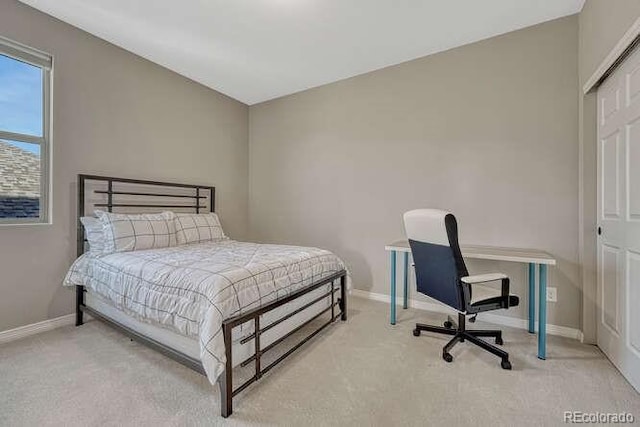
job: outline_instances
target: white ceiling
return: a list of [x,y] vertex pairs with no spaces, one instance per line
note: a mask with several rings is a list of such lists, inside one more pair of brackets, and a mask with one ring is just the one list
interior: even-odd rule
[[576,13],[581,10],[585,0],[263,0],[22,0],[20,1],[236,99],[250,105],[434,53],[556,18]]

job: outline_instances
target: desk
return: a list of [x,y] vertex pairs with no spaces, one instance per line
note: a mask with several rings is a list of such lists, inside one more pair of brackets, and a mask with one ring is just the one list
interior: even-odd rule
[[[535,277],[536,265],[539,269],[538,304],[538,358],[546,360],[546,306],[547,266],[556,266],[556,261],[550,254],[539,250],[463,245],[461,249],[463,257],[467,258],[514,262],[528,264],[528,295],[528,332],[535,333],[535,301],[536,297],[535,286]],[[409,255],[411,251],[407,240],[401,240],[385,246],[385,250],[391,252],[391,306],[390,323],[395,326],[396,320],[396,275],[397,253],[402,253],[404,258],[403,267],[403,308],[408,308]]]

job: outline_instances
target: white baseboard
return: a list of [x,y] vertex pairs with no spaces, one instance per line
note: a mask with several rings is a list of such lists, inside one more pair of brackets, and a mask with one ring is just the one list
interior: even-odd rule
[[70,314],[64,316],[39,322],[0,332],[0,344],[6,343],[33,335],[52,330],[63,326],[72,325],[75,323],[75,314]]
[[[481,313],[481,320],[500,325],[521,329],[528,330],[528,320],[524,319],[502,316],[490,313]],[[454,314],[456,311],[443,305],[431,302],[409,299],[409,306],[415,308],[427,311],[449,314]],[[573,328],[562,326],[547,324],[547,333],[551,335],[555,335],[578,340],[582,340],[582,332]],[[354,296],[382,302],[389,303],[391,299],[389,295],[371,292],[357,289],[352,289],[352,295]],[[403,302],[402,297],[397,297],[396,303],[401,306]],[[537,331],[538,323],[536,320],[535,325]]]
[[[52,330],[60,327],[74,324],[75,320],[75,314],[71,314],[0,332],[0,344],[6,343],[40,333]],[[526,330],[528,327],[528,320],[487,313],[482,313],[482,320],[500,325]],[[449,314],[455,313],[455,310],[446,307],[440,304],[417,300],[413,299],[409,299],[409,306],[415,308],[427,311]],[[557,325],[547,324],[547,334],[554,335],[575,339],[582,340],[582,332],[576,329]],[[357,289],[351,289],[350,294],[357,297],[388,303],[390,302],[390,296],[385,294],[376,293]],[[395,302],[399,305],[403,305],[402,297],[398,297]]]

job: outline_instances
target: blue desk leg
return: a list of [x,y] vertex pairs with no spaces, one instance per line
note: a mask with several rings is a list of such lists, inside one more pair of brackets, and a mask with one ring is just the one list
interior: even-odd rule
[[405,251],[404,256],[404,278],[403,276],[404,281],[403,286],[404,284],[403,306],[404,310],[408,308],[408,288],[409,266],[409,253]]
[[390,308],[391,306],[390,321],[391,325],[396,325],[396,251],[391,251],[391,265],[390,272],[391,270],[390,283],[391,287],[390,294],[391,301]]
[[539,312],[538,343],[538,358],[544,360],[546,359],[546,308],[547,304],[546,300],[547,274],[547,266],[542,263],[539,267]]
[[528,330],[531,334],[535,332],[535,263],[529,263],[528,280],[528,287],[529,285],[528,294]]

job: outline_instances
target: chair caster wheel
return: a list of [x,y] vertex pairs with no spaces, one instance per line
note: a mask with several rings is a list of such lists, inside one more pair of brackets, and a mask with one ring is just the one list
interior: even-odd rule
[[511,363],[507,360],[502,360],[501,365],[502,368],[506,370],[511,370],[512,368],[512,367]]
[[452,322],[447,320],[447,321],[444,322],[443,326],[448,329],[451,329],[453,326]]
[[503,345],[504,343],[501,337],[497,337],[495,340],[495,344],[498,345]]
[[453,361],[453,358],[451,354],[449,353],[443,353],[443,359],[447,362],[449,363]]
[[416,329],[413,330],[413,335],[416,337],[420,336],[421,332],[420,330],[416,328]]

